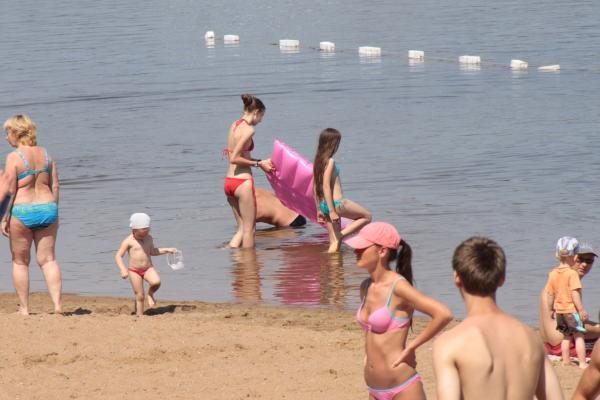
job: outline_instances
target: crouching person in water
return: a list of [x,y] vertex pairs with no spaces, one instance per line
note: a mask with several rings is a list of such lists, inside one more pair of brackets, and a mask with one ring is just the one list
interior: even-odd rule
[[290,227],[294,228],[306,225],[307,221],[305,217],[290,209],[284,206],[273,192],[257,187],[256,186],[255,191],[257,207],[256,210],[256,222],[264,223],[272,225],[276,227]]
[[562,399],[562,393],[553,369],[545,354],[541,339],[531,328],[505,313],[497,305],[495,299],[496,290],[505,282],[506,259],[502,248],[494,241],[481,237],[473,237],[458,245],[453,257],[454,281],[460,292],[466,307],[467,317],[454,328],[444,333],[435,341],[433,350],[434,366],[437,382],[437,396],[438,400],[451,399],[478,399],[494,400],[531,399],[535,396],[539,399]]

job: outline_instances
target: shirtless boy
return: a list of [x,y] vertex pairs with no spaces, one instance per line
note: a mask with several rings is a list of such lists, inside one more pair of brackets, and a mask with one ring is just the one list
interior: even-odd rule
[[[154,247],[153,238],[149,233],[150,229],[150,218],[147,214],[141,213],[135,213],[130,218],[130,227],[133,232],[123,240],[115,256],[115,261],[120,270],[121,278],[125,279],[129,277],[135,296],[135,314],[142,317],[144,310],[144,292],[143,281],[145,280],[149,285],[147,300],[150,307],[156,304],[153,294],[159,289],[161,283],[160,278],[152,263],[151,256],[163,255],[163,254],[176,252],[177,248],[158,248]],[[124,266],[123,257],[128,252],[129,263],[129,267]]]
[[541,339],[530,328],[504,312],[497,306],[495,298],[496,291],[505,281],[506,260],[503,250],[495,241],[482,237],[473,237],[458,245],[453,257],[454,281],[460,292],[466,307],[467,317],[455,327],[441,335],[434,344],[433,355],[435,372],[437,379],[437,399],[487,399],[531,399],[535,396],[539,399],[562,399],[562,393],[552,366],[546,358]]

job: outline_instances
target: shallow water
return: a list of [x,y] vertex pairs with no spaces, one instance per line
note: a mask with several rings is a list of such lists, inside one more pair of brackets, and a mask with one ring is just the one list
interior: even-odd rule
[[[325,256],[325,232],[314,224],[302,229],[258,232],[256,252],[232,251],[223,247],[236,228],[221,188],[226,166],[220,156],[229,123],[240,116],[242,92],[256,93],[267,105],[267,115],[257,131],[255,157],[267,157],[276,136],[311,159],[319,131],[328,125],[342,130],[343,140],[338,155],[347,196],[371,209],[376,219],[394,223],[415,251],[414,267],[418,288],[450,304],[458,315],[462,315],[461,299],[452,284],[450,258],[457,243],[474,234],[490,235],[503,245],[508,255],[508,281],[498,297],[502,306],[525,320],[536,319],[536,297],[552,264],[555,239],[567,233],[598,244],[596,206],[600,193],[598,176],[600,60],[600,26],[596,24],[600,5],[591,1],[500,1],[488,6],[472,0],[460,0],[445,8],[433,0],[364,2],[354,1],[246,2],[165,1],[85,1],[63,0],[47,3],[24,0],[5,8],[0,29],[0,110],[3,118],[25,111],[38,123],[40,141],[58,161],[61,183],[61,224],[58,252],[64,275],[64,291],[86,294],[130,295],[129,282],[120,280],[113,258],[121,240],[128,234],[128,217],[133,211],[150,213],[157,245],[183,249],[186,268],[171,272],[163,257],[155,259],[164,283],[158,297],[168,298],[348,308],[358,305],[358,286],[365,275],[355,267],[353,254],[346,248],[340,257]],[[594,315],[600,296],[595,269],[584,281],[585,304]],[[202,35],[208,30],[241,35],[241,44],[206,46]],[[1,250],[0,291],[11,291],[10,258],[6,241]],[[298,53],[283,53],[273,44],[284,38],[299,38],[302,46]],[[381,59],[359,58],[356,48],[367,44],[384,48]],[[462,68],[454,61],[462,54],[481,55],[481,68]],[[339,50],[332,56],[312,50],[322,40],[333,40]],[[426,51],[425,63],[412,65],[405,58],[408,48]],[[512,73],[506,66],[512,57],[529,61],[529,71]],[[45,288],[38,268],[32,268],[32,290]],[[536,66],[561,63],[559,73],[541,73]],[[256,177],[258,186],[269,186],[263,176]]]

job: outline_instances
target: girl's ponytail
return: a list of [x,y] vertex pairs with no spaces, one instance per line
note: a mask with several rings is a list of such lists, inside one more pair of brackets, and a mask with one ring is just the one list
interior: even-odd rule
[[[398,250],[391,251],[390,257],[396,257],[397,261],[396,266],[396,272],[402,276],[413,286],[412,257],[412,250],[408,243],[402,239],[400,242],[400,246]],[[397,252],[397,254],[394,253]]]

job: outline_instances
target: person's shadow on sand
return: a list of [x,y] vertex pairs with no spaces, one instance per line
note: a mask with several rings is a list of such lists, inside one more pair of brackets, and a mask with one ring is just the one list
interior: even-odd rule
[[64,312],[63,316],[74,316],[87,315],[92,314],[92,311],[88,309],[85,309],[80,307],[73,311],[65,312]]
[[166,314],[167,313],[172,313],[176,312],[179,307],[179,311],[192,311],[197,307],[193,305],[167,305],[165,306],[161,306],[148,309],[144,311],[144,315],[150,316]]

